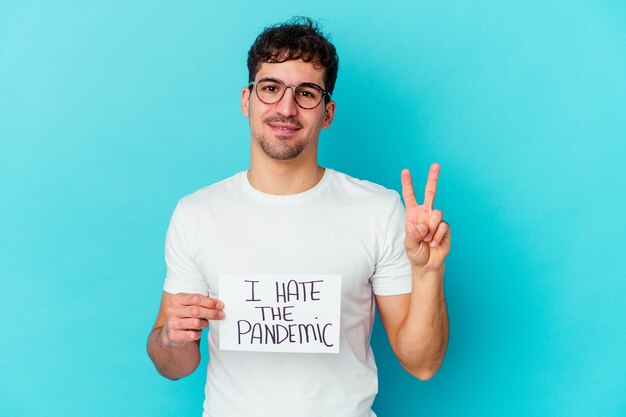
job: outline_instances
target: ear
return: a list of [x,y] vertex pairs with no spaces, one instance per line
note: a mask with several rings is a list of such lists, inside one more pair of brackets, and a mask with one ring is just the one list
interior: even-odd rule
[[329,127],[333,121],[336,107],[336,105],[335,101],[331,101],[325,106],[324,113],[324,118],[322,126],[325,129]]
[[241,108],[242,112],[245,117],[249,117],[249,112],[250,92],[250,88],[246,87],[242,89],[241,96]]

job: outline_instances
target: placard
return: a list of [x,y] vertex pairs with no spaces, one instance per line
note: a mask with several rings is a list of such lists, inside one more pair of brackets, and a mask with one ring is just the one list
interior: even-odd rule
[[224,302],[224,319],[218,321],[219,329],[220,349],[244,351],[318,353],[339,353],[341,287],[341,275],[321,275],[299,274],[295,275],[219,274],[219,299]]

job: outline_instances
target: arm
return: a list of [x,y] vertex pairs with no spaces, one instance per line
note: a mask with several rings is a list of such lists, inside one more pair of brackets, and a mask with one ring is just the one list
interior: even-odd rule
[[443,216],[440,210],[432,210],[440,166],[434,163],[430,170],[423,205],[417,204],[414,193],[409,170],[403,171],[402,176],[403,195],[406,206],[406,233],[405,246],[412,270],[412,293],[394,296],[375,296],[380,317],[389,339],[392,349],[404,368],[415,377],[424,380],[431,378],[440,367],[447,347],[449,327],[444,291],[444,261],[450,250],[450,226],[442,220]]
[[223,319],[223,303],[218,300],[198,294],[171,294],[164,291],[162,297],[161,304],[156,322],[148,338],[148,353],[160,374],[172,380],[177,380],[192,373],[197,367],[200,361],[199,342],[202,330],[209,326],[208,319]]
[[393,351],[404,368],[412,375],[422,380],[430,379],[441,366],[446,350],[448,338],[448,319],[443,287],[443,273],[425,273],[414,268],[412,293],[393,296],[376,296],[378,312],[389,339]]

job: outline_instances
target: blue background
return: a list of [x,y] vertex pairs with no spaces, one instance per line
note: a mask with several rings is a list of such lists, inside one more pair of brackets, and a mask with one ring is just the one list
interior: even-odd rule
[[145,352],[146,338],[156,316],[164,278],[163,243],[169,217],[179,197],[248,167],[250,130],[239,109],[240,89],[247,82],[246,53],[255,36],[266,25],[300,14],[320,19],[340,52],[340,70],[334,96],[338,108],[334,125],[321,136],[320,164],[400,190],[399,173],[404,166],[413,169],[416,183],[424,182],[429,163],[438,160],[442,168],[437,204],[453,227],[453,246],[445,282],[452,330],[448,352],[441,371],[428,383],[412,379],[394,359],[379,323],[372,340],[380,371],[380,392],[373,409],[381,416],[626,416],[626,322],[624,165],[626,130],[626,3],[622,1],[381,1],[221,2],[199,1],[5,1],[0,2],[0,295],[0,416],[200,416],[207,355],[198,372],[175,383],[159,377]]

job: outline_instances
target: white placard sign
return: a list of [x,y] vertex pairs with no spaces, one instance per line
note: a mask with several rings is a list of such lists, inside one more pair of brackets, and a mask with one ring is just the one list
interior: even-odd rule
[[219,329],[220,349],[227,350],[275,352],[324,353],[339,353],[341,287],[341,275],[289,275],[219,274],[219,299],[224,302],[225,318],[219,321]]

